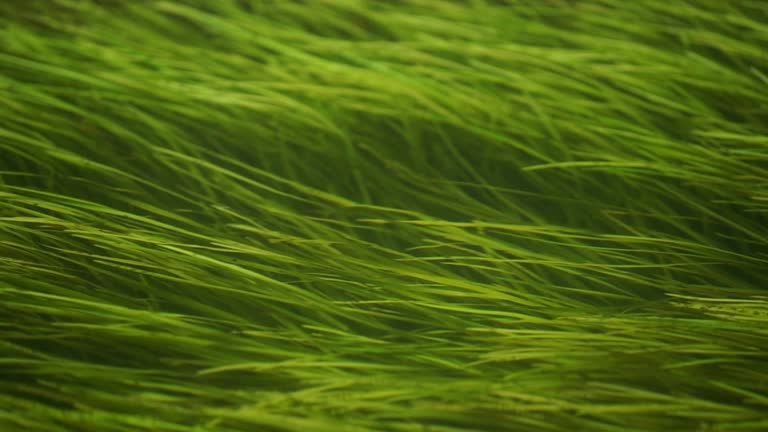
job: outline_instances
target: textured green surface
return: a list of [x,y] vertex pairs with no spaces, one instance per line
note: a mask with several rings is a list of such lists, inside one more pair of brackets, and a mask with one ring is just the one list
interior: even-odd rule
[[476,1],[238,0],[126,1],[25,0],[0,2],[0,431],[314,432],[363,431],[465,432],[476,431],[767,431],[768,425],[768,4],[763,1],[688,0]]

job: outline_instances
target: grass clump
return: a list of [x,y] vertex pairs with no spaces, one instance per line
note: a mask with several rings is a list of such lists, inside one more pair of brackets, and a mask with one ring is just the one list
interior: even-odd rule
[[768,10],[758,1],[449,1],[445,0],[165,1],[33,0],[0,4],[0,405],[0,430],[51,431],[496,431],[762,431],[768,429],[768,108]]

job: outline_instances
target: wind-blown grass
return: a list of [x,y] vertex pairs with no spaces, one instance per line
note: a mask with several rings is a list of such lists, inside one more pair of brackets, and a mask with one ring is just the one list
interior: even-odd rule
[[32,0],[0,4],[0,430],[17,431],[486,431],[768,431],[768,11],[760,1],[449,1],[445,0],[125,1]]

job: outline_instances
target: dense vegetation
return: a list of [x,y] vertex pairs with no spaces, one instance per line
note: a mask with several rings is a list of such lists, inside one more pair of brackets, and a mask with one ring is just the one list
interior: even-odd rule
[[363,431],[465,432],[476,431],[767,431],[768,420],[768,4],[758,0],[507,0],[306,0],[29,0],[0,2],[0,431],[314,432]]

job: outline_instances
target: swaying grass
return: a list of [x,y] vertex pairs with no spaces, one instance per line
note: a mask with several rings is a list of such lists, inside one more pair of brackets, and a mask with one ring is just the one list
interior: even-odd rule
[[306,432],[372,431],[767,431],[768,423],[768,9],[762,1],[293,0],[32,0],[0,2],[0,431]]

